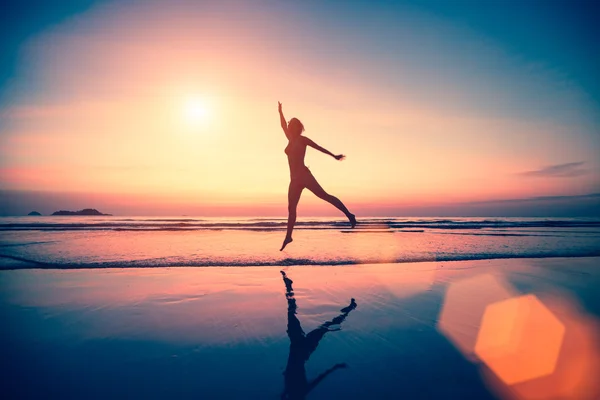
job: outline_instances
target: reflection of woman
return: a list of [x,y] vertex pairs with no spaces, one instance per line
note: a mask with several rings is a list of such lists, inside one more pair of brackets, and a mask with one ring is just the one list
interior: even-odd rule
[[300,322],[296,316],[296,311],[297,307],[292,287],[292,280],[287,277],[284,271],[281,271],[286,288],[286,296],[288,303],[288,320],[287,331],[290,342],[290,350],[286,370],[284,371],[285,383],[284,391],[281,396],[282,399],[305,399],[306,395],[313,389],[328,375],[337,369],[347,367],[344,363],[335,365],[321,374],[311,382],[308,382],[305,369],[305,364],[316,349],[320,341],[327,332],[339,330],[340,328],[329,329],[333,325],[340,325],[348,315],[357,305],[354,299],[351,299],[350,305],[342,309],[342,314],[329,321],[307,334],[302,330]]
[[336,197],[329,194],[321,187],[308,168],[303,164],[307,146],[312,147],[339,160],[344,159],[345,155],[335,155],[318,145],[308,138],[302,135],[304,128],[303,124],[296,118],[292,118],[288,124],[283,116],[281,102],[278,106],[280,117],[281,126],[289,142],[285,150],[288,157],[288,161],[290,169],[291,179],[288,192],[288,211],[289,211],[286,237],[280,250],[283,250],[292,240],[292,233],[296,219],[296,210],[303,189],[307,188],[311,191],[318,197],[330,203],[344,213],[351,223],[352,229],[356,224],[355,215],[351,214],[342,202]]

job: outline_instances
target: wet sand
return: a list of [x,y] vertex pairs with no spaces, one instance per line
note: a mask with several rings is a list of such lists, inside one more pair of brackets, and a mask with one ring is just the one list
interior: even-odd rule
[[[285,281],[278,267],[141,268],[70,270],[24,270],[0,271],[0,297],[3,385],[10,398],[281,398],[458,398],[564,398],[591,399],[599,393],[595,382],[599,364],[600,258],[520,259],[339,266],[299,266],[282,268],[291,281]],[[521,365],[517,372],[506,373],[506,365]],[[512,327],[504,337],[500,331],[506,326]]]

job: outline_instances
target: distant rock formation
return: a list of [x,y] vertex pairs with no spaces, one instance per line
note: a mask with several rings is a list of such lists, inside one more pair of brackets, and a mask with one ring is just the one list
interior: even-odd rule
[[90,216],[109,216],[112,214],[104,214],[95,209],[82,209],[84,210],[74,211],[68,211],[62,210],[52,213],[53,216],[58,216],[56,215],[63,216],[77,215]]
[[28,216],[41,216],[42,214],[36,211],[31,211],[33,212],[28,213]]

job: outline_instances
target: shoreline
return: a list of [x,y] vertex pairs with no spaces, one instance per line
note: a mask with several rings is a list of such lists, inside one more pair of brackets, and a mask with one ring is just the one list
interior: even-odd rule
[[[7,255],[0,255],[0,271],[6,271],[26,269],[59,270],[70,270],[117,269],[125,269],[172,268],[244,268],[265,267],[282,268],[296,266],[353,266],[387,264],[396,264],[400,265],[407,264],[435,262],[456,262],[525,259],[566,259],[593,258],[600,257],[600,250],[586,253],[570,254],[565,253],[547,254],[508,255],[500,254],[496,255],[466,256],[461,257],[451,256],[440,256],[433,258],[421,258],[390,261],[391,260],[358,260],[326,261],[288,258],[283,260],[284,262],[277,261],[269,262],[243,263],[238,264],[225,262],[208,262],[200,264],[180,263],[145,265],[136,260],[132,263],[124,262],[107,262],[91,264],[64,264],[48,263]],[[12,266],[3,263],[3,258],[7,261],[17,265]]]

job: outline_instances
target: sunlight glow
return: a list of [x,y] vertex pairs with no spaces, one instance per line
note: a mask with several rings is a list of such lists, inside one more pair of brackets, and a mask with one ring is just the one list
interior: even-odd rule
[[184,109],[184,113],[186,121],[192,125],[197,125],[206,122],[208,115],[208,109],[205,103],[202,99],[196,98],[189,98],[185,104]]

